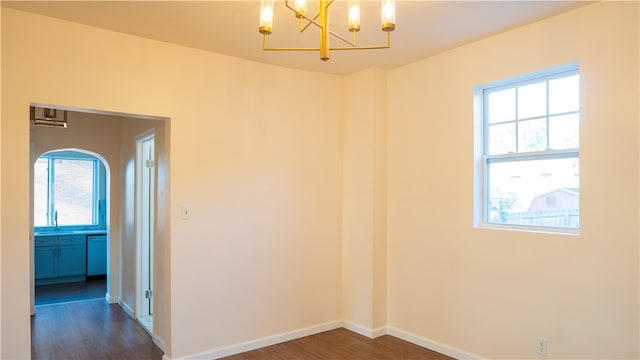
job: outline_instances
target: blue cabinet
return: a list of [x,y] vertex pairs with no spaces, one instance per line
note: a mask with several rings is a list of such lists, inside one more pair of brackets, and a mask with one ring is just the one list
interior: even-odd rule
[[35,248],[35,279],[53,278],[58,276],[57,255],[58,246],[42,246]]
[[37,284],[74,281],[83,281],[86,275],[86,240],[85,235],[69,235],[65,236],[37,236],[35,239],[35,279]]
[[58,264],[58,277],[85,275],[86,273],[86,242],[84,236],[71,237],[64,236],[59,238],[59,244],[58,251],[59,249]]

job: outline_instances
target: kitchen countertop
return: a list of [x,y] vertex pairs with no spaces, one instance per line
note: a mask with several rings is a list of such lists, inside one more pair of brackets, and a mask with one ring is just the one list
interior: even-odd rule
[[104,229],[102,230],[81,230],[69,231],[61,230],[57,231],[37,232],[34,233],[34,236],[54,236],[77,235],[100,235],[105,234],[108,232]]

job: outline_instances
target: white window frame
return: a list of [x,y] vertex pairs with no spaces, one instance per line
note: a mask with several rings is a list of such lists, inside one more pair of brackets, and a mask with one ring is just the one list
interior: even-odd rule
[[92,156],[74,155],[69,155],[62,153],[43,154],[39,159],[47,159],[49,168],[47,185],[48,187],[48,194],[53,194],[55,190],[53,189],[54,185],[53,179],[55,175],[55,160],[74,160],[89,161],[93,162],[93,176],[92,224],[62,225],[57,226],[54,224],[54,210],[55,206],[49,198],[47,202],[49,216],[47,220],[51,225],[34,227],[36,232],[58,231],[63,229],[67,231],[103,229],[105,226],[104,219],[101,215],[101,211],[99,202],[100,178],[100,166],[99,159]]
[[[558,227],[549,227],[530,225],[508,224],[489,222],[489,174],[488,167],[490,163],[517,161],[574,158],[580,161],[579,148],[568,149],[513,153],[496,155],[488,155],[488,145],[485,138],[489,124],[485,120],[487,113],[487,100],[485,96],[487,92],[521,86],[542,81],[547,81],[580,73],[578,63],[569,64],[485,84],[475,87],[474,92],[474,208],[473,226],[477,228],[483,228],[530,232],[538,232],[577,235],[580,228]],[[547,123],[547,142],[549,138],[549,127]],[[517,145],[517,131],[516,133],[516,147]]]

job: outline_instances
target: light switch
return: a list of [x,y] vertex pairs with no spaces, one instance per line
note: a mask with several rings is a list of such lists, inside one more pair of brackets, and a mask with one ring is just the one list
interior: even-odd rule
[[190,207],[182,207],[181,214],[182,221],[183,220],[189,220],[191,217],[191,211]]

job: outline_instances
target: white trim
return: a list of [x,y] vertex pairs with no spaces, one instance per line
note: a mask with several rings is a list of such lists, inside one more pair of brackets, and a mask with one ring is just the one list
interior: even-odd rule
[[118,303],[123,309],[131,318],[136,319],[133,309],[127,304],[120,299],[119,298]]
[[373,338],[373,332],[371,329],[353,322],[352,322],[344,320],[342,322],[342,327],[348,330],[369,338]]
[[485,183],[485,172],[483,160],[484,139],[483,116],[484,112],[483,89],[480,85],[474,88],[474,134],[473,181],[473,227],[478,228],[484,221],[484,212],[483,208],[485,202],[486,192],[483,187]]
[[[484,358],[478,355],[472,354],[463,350],[395,328],[387,326],[371,329],[349,321],[342,320],[330,322],[293,331],[266,337],[199,353],[182,357],[175,359],[186,360],[194,360],[215,359],[234,355],[289,341],[335,329],[344,328],[348,330],[372,339],[387,334],[433,351],[461,360],[483,360]],[[153,338],[154,343],[164,351],[164,342],[155,335]],[[172,360],[165,354],[161,360]],[[123,302],[122,306],[127,306]]]
[[341,321],[334,321],[288,332],[241,343],[211,350],[178,358],[183,360],[215,359],[233,355],[261,348],[304,337],[339,328],[341,327]]
[[348,330],[367,337],[373,339],[387,334],[387,329],[385,326],[374,329],[369,328],[353,322],[344,320],[342,322],[342,327]]
[[481,360],[483,358],[477,355],[472,354],[449,345],[443,344],[433,340],[421,337],[417,335],[391,327],[387,327],[387,333],[390,335],[423,347],[457,359]]
[[152,341],[153,340],[153,336],[152,329],[147,328],[146,324],[142,321],[141,320],[142,317],[138,316],[134,318],[140,326],[152,337]]
[[381,336],[386,335],[388,334],[388,330],[387,326],[383,326],[372,330],[372,338],[374,338],[374,339]]
[[[164,340],[157,336],[158,335],[153,335],[152,338],[153,342],[163,351],[163,354],[165,351],[165,344]],[[163,359],[165,358],[163,355]]]
[[111,297],[110,293],[106,293],[105,296],[105,300],[110,304],[115,304],[119,302],[119,301],[118,297],[112,296]]
[[[144,230],[142,226],[143,211],[142,200],[144,195],[143,191],[144,187],[142,179],[145,167],[143,164],[144,160],[144,143],[152,140],[155,147],[155,129],[150,129],[134,137],[136,141],[135,172],[135,177],[141,181],[135,181],[135,222],[134,226],[135,230],[135,240],[136,275],[134,299],[135,316],[143,316],[153,313],[153,308],[155,301],[152,296],[152,304],[146,304],[146,299],[144,295],[145,290],[142,286],[146,285],[144,268],[149,268],[143,259],[150,262],[153,267],[153,254],[149,257],[144,258],[143,251],[143,244]],[[151,280],[146,288],[153,291],[153,268],[151,268]],[[153,241],[150,246],[152,252],[153,250]],[[149,238],[153,239],[153,233],[151,233]],[[154,162],[156,159],[154,149]],[[151,231],[155,231],[155,227]],[[155,190],[151,189],[152,193]]]
[[580,229],[578,228],[547,227],[530,225],[507,224],[493,223],[487,223],[485,222],[478,226],[477,229],[500,230],[505,230],[518,232],[522,232],[535,233],[556,235],[579,236],[580,234]]

